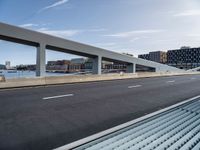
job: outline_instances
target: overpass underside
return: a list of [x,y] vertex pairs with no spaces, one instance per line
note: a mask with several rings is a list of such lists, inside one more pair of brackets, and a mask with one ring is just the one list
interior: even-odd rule
[[87,57],[91,59],[92,59],[92,65],[93,63],[92,69],[92,73],[95,74],[101,75],[102,71],[102,61],[108,61],[122,63],[127,65],[126,73],[135,73],[136,67],[137,66],[133,63],[129,63],[122,61],[115,60],[103,57],[101,55],[97,56],[83,53],[72,51],[73,50],[63,49],[59,48],[48,45],[42,43],[37,46],[37,52],[36,69],[36,76],[44,76],[46,71],[45,63],[46,59],[46,52],[44,52],[48,49],[50,50],[62,52],[77,55]]
[[130,56],[125,55],[103,49],[88,45],[68,40],[53,36],[38,32],[6,24],[2,23],[0,23],[0,39],[13,42],[22,44],[36,47],[37,49],[36,64],[36,76],[45,76],[46,68],[46,49],[72,54],[88,57],[93,59],[93,68],[92,70],[93,74],[101,74],[102,64],[102,60],[108,60],[114,62],[119,62],[127,64],[127,73],[135,73],[136,68],[136,64],[154,68],[156,72],[178,72],[182,71],[182,70],[172,67],[154,62],[141,59]]

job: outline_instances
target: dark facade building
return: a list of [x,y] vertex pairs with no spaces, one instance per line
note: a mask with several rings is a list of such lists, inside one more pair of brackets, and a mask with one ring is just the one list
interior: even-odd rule
[[139,57],[137,58],[147,59],[145,60],[150,60],[150,55],[148,54],[142,54],[137,56]]
[[168,65],[176,67],[182,69],[190,69],[198,67],[200,67],[200,47],[198,48],[191,48],[187,46],[184,46],[179,49],[175,50],[169,50],[166,52],[161,51],[151,52],[148,54],[146,54],[138,55],[138,58],[146,59],[147,60],[154,61],[160,63],[168,64]]
[[2,64],[0,64],[0,70],[6,69],[6,66]]
[[138,58],[146,59],[147,60],[154,61],[160,63],[164,63],[164,65],[167,61],[167,53],[162,51],[154,51],[156,52],[151,52],[148,54],[146,54],[138,55]]
[[200,66],[200,48],[195,48],[183,47],[183,48],[175,50],[169,50],[167,53],[167,64],[178,68],[185,69],[190,69],[195,68]]

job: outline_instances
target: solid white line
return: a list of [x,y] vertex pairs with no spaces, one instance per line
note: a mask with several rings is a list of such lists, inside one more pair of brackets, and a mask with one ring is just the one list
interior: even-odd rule
[[45,100],[52,99],[65,97],[74,96],[74,94],[68,94],[64,95],[61,95],[49,97],[44,97],[43,100]]
[[128,88],[135,88],[143,86],[141,85],[136,85],[132,86],[128,86]]
[[191,78],[191,80],[195,80],[197,78]]
[[172,81],[167,81],[167,83],[172,83],[176,81],[174,80],[170,80]]

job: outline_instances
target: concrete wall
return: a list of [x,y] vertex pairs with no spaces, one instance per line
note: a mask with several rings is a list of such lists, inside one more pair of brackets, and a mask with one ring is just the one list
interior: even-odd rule
[[[168,76],[179,75],[200,74],[200,73],[189,73],[190,72],[186,73],[145,73],[138,73],[132,74],[134,73],[120,74],[113,74],[95,75],[85,75],[75,76],[49,77],[45,77],[29,78],[13,79],[9,79],[5,81],[2,80],[3,82],[0,82],[0,89],[8,88],[23,87],[41,86],[57,84],[73,83],[86,82],[97,81],[112,80],[121,79],[140,78],[151,77]],[[1,77],[0,80],[1,81]]]

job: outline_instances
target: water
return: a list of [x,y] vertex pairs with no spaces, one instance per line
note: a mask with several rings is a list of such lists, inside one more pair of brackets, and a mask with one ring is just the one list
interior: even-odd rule
[[[34,71],[12,71],[4,70],[0,70],[0,75],[4,75],[6,79],[17,78],[27,78],[36,77],[36,72]],[[67,76],[76,74],[74,73],[46,73],[46,76],[62,76],[66,75]]]

